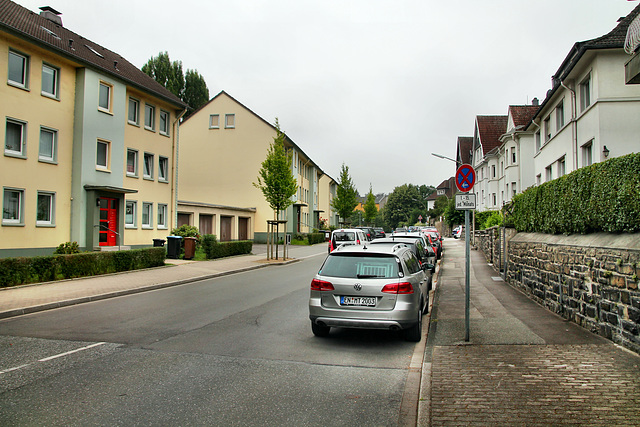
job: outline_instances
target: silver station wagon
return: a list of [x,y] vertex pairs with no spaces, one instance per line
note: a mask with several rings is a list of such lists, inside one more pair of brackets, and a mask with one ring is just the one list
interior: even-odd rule
[[402,330],[406,340],[418,342],[422,338],[422,315],[427,312],[429,300],[428,287],[428,278],[411,248],[405,244],[400,243],[392,246],[383,245],[343,246],[330,253],[311,284],[309,307],[309,315],[314,336],[327,337],[332,327],[396,330]]

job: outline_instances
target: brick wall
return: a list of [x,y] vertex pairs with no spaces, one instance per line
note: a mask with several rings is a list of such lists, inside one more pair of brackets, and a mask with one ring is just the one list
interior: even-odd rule
[[[557,236],[534,233],[518,233],[508,241],[508,262],[506,279],[509,284],[519,289],[545,307],[593,332],[603,336],[640,354],[640,293],[638,286],[640,271],[640,234],[618,235],[599,233],[588,235]],[[484,241],[487,237],[478,239],[481,243],[477,248],[487,251],[495,246]]]

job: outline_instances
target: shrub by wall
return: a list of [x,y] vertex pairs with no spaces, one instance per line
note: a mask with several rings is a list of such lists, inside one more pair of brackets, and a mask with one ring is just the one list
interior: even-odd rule
[[325,233],[311,233],[306,236],[310,245],[318,244],[319,243],[323,243],[325,240]]
[[207,259],[213,259],[227,257],[236,255],[251,254],[253,241],[242,241],[222,242],[218,242],[215,235],[204,235],[202,239],[202,246],[205,252]]
[[25,284],[89,276],[154,267],[164,265],[165,253],[165,248],[159,247],[125,251],[111,252],[89,252],[67,255],[57,255],[38,257],[21,257],[0,259],[0,287],[7,287]]
[[640,152],[620,157],[579,169],[562,177],[528,189],[513,198],[512,213],[507,218],[508,224],[523,232],[539,232],[551,234],[566,234],[598,232],[640,232]]

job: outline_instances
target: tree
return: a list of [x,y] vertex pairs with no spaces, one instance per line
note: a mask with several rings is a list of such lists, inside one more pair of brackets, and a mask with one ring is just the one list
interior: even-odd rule
[[349,174],[349,168],[343,162],[340,174],[339,182],[336,191],[336,196],[331,203],[332,208],[335,209],[338,214],[343,220],[351,216],[351,214],[357,205],[357,191]]
[[158,57],[153,57],[142,67],[142,71],[153,78],[188,105],[187,116],[210,100],[209,99],[209,92],[203,77],[195,70],[188,69],[184,75],[181,61],[171,61],[167,52],[159,52]]
[[365,222],[369,225],[373,224],[378,213],[378,210],[375,201],[375,196],[373,195],[371,185],[370,190],[367,196],[366,201],[364,205],[364,216]]
[[266,158],[262,163],[257,180],[253,185],[261,190],[270,206],[274,211],[274,218],[277,218],[278,213],[285,209],[293,203],[292,196],[296,194],[298,186],[295,178],[292,172],[292,154],[286,152],[284,146],[285,135],[280,129],[277,117],[275,124],[277,134],[270,146]]
[[422,199],[419,187],[411,184],[405,184],[395,188],[393,192],[389,195],[388,200],[384,208],[384,218],[389,226],[394,229],[401,223],[407,225],[412,225],[417,222],[417,218],[421,213],[425,218],[426,214],[426,200]]
[[453,198],[449,200],[449,201],[444,213],[446,223],[451,227],[455,225],[464,224],[465,220],[465,215],[463,210],[457,210],[455,207],[455,199]]

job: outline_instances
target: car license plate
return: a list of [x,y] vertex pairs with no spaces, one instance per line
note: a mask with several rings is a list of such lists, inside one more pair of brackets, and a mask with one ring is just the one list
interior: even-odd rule
[[357,306],[376,306],[376,297],[358,297],[340,296],[340,305]]

